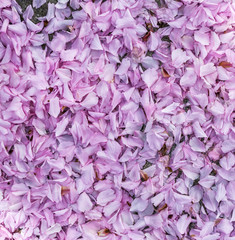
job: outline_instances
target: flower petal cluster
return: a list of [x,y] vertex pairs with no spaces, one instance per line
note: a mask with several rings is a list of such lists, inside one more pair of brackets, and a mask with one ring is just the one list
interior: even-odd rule
[[[235,240],[235,33],[235,2],[231,0],[131,0],[61,0],[55,1],[35,0],[23,11],[16,0],[0,0],[0,240],[14,239],[21,240],[78,240],[166,240],[184,239],[193,240]],[[48,5],[47,14],[35,20],[35,10]]]

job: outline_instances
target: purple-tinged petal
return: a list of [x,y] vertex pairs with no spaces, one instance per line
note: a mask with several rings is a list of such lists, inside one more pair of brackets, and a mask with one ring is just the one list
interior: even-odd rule
[[36,8],[40,8],[45,2],[46,4],[46,0],[33,0],[33,7]]
[[131,27],[130,28],[134,27],[136,22],[135,21],[132,16],[129,10],[126,10],[126,11],[123,17],[122,18],[118,18],[116,22],[116,27],[120,29],[125,28]]
[[205,132],[203,130],[199,122],[197,121],[195,121],[192,126],[193,126],[193,129],[196,137],[199,138],[206,138],[207,136]]
[[200,69],[200,76],[203,77],[210,74],[214,73],[216,70],[216,68],[213,63],[208,63],[206,64],[201,66]]
[[211,211],[214,212],[216,211],[218,204],[215,199],[215,192],[211,190],[208,190],[205,194],[204,198],[203,199],[203,203],[204,203],[206,208]]
[[146,224],[147,225],[153,227],[155,229],[161,228],[163,223],[163,220],[160,214],[154,214],[156,215],[146,216],[145,215],[144,220]]
[[33,119],[32,124],[35,128],[36,130],[39,134],[40,135],[45,135],[46,133],[46,127],[45,125],[41,120],[37,119]]
[[198,152],[205,152],[206,150],[206,148],[203,142],[202,142],[198,139],[195,137],[191,139],[189,143],[189,146],[190,144],[192,150]]
[[130,60],[126,59],[123,59],[123,60],[120,66],[115,73],[115,74],[119,75],[123,75],[128,73],[127,72],[130,66]]
[[62,50],[61,55],[60,55],[62,60],[65,61],[73,61],[78,52],[76,49],[70,49],[68,50]]
[[26,35],[27,31],[26,25],[22,22],[14,24],[8,26],[8,29],[14,33],[21,36],[22,35]]
[[11,49],[9,45],[7,45],[4,55],[3,60],[2,58],[1,64],[5,64],[9,62],[10,61],[12,56],[12,52]]
[[235,162],[235,158],[234,154],[233,154],[230,152],[228,152],[227,156],[224,157],[220,159],[220,163],[221,167],[222,167],[226,170],[229,170],[234,166]]
[[106,64],[104,68],[102,74],[101,72],[100,77],[105,81],[109,82],[109,83],[113,82],[114,74],[116,70],[115,69],[115,65],[111,64]]
[[225,140],[222,144],[222,148],[221,148],[224,153],[228,153],[234,150],[235,148],[235,141],[231,140]]
[[28,193],[29,189],[25,184],[21,183],[17,184],[14,184],[11,189],[14,195],[16,196],[20,196],[25,194]]
[[116,197],[115,193],[112,189],[108,189],[106,190],[105,190],[99,193],[97,197],[97,204],[102,205],[100,206],[105,206],[108,202],[113,201]]
[[194,86],[195,82],[196,84],[197,76],[193,68],[187,68],[185,73],[180,80],[180,85],[185,87],[189,87]]
[[3,0],[5,1],[1,1],[0,6],[0,8],[4,8],[10,6],[11,4],[11,0]]
[[191,221],[191,219],[192,218],[188,217],[189,216],[185,214],[181,216],[177,222],[176,226],[177,226],[178,231],[182,234],[185,234],[188,227]]
[[182,17],[181,17],[173,21],[169,22],[169,25],[173,28],[182,28],[185,23],[186,23],[187,18],[188,17],[184,16]]
[[214,115],[219,115],[224,114],[225,108],[224,110],[224,106],[219,101],[215,101],[214,103],[209,104],[208,110]]
[[98,35],[96,33],[91,43],[91,49],[96,50],[103,50],[103,48]]
[[204,178],[199,181],[199,184],[205,188],[209,188],[207,189],[212,188],[210,187],[214,184],[215,180],[215,177],[211,176],[208,176]]
[[79,197],[77,202],[78,206],[78,210],[82,212],[88,211],[92,209],[93,205],[91,201],[89,196],[88,196],[86,192],[83,192]]
[[172,56],[171,54],[172,60],[172,65],[177,68],[181,67],[183,64],[184,63],[190,59],[190,57],[188,57],[184,51],[180,49],[176,49],[172,51]]
[[115,212],[120,209],[121,205],[122,204],[118,201],[114,201],[112,202],[111,202],[105,206],[104,207],[103,211],[105,216],[108,217],[109,217]]
[[226,188],[227,192],[227,196],[229,200],[230,199],[234,201],[235,199],[235,188],[234,187],[235,181],[230,181],[232,182],[229,182]]
[[57,124],[57,128],[56,126],[55,133],[56,137],[57,137],[63,134],[69,122],[69,119],[68,118],[64,118],[59,122]]
[[146,209],[148,205],[148,201],[146,200],[144,200],[140,198],[135,198],[131,204],[130,212],[131,211],[138,212],[142,212]]
[[218,203],[225,198],[226,195],[226,191],[225,187],[223,183],[220,183],[218,186],[216,193],[216,197],[215,195],[216,200]]
[[57,97],[55,97],[51,99],[50,102],[49,110],[49,114],[55,118],[57,118],[60,112],[59,98]]
[[203,45],[209,45],[210,41],[210,38],[209,33],[202,32],[200,31],[196,31],[194,34],[194,38],[195,40]]
[[228,235],[234,230],[233,225],[228,219],[222,219],[218,225],[217,226],[217,230]]
[[49,236],[55,233],[57,233],[61,231],[61,229],[62,229],[60,224],[57,223],[55,224],[46,230],[46,236]]

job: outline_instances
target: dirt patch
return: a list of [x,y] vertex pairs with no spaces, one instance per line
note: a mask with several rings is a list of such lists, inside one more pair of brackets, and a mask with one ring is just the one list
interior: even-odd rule
[[[34,8],[33,7],[34,13],[34,14],[31,20],[35,23],[38,23],[39,22],[38,19],[40,17],[46,16],[48,9],[48,3],[55,3],[55,4],[59,1],[57,0],[47,0],[45,4],[44,4],[39,8],[38,9]],[[16,0],[16,2],[21,6],[23,13],[29,5],[32,5],[32,0]]]

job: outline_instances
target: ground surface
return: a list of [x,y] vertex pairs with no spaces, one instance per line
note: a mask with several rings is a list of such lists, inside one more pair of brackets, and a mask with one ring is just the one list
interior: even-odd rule
[[[34,8],[33,9],[34,11],[33,22],[37,23],[38,22],[37,18],[40,17],[42,17],[46,15],[47,13],[48,7],[48,3],[57,3],[57,0],[47,0],[45,4],[44,4],[39,8],[38,9]],[[33,1],[31,0],[16,0],[16,2],[21,6],[23,13],[29,5],[32,5]]]

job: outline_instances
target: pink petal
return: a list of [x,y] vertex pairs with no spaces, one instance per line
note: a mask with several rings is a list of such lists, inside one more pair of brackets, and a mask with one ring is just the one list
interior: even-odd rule
[[149,88],[156,82],[158,75],[155,69],[150,69],[152,68],[148,69],[142,74],[142,78],[145,83]]
[[235,148],[235,141],[229,140],[225,140],[222,144],[222,148],[221,148],[224,153],[228,153],[234,150]]
[[130,66],[130,61],[127,59],[123,59],[123,60],[120,66],[116,72],[115,73],[115,74],[120,75],[121,75],[127,74],[127,72]]
[[132,201],[130,211],[139,212],[143,212],[146,208],[148,205],[148,201],[144,200],[140,198],[137,198]]
[[224,114],[225,108],[224,110],[224,106],[218,101],[215,101],[215,102],[211,104],[208,108],[209,111],[214,115],[219,115]]
[[175,102],[171,104],[170,105],[163,109],[162,110],[163,113],[172,114],[174,114],[174,112],[179,105],[180,104]]
[[234,36],[234,35],[233,31],[231,31],[220,35],[221,44],[222,43],[228,43],[233,40]]
[[116,27],[119,28],[126,28],[135,26],[135,21],[132,16],[129,10],[126,10],[125,14],[124,14],[123,18],[118,18],[116,22]]
[[204,143],[200,141],[200,140],[195,137],[191,139],[189,143],[189,144],[191,147],[193,151],[200,152],[205,152],[206,150]]
[[176,49],[172,51],[172,56],[171,54],[172,60],[172,65],[177,68],[181,67],[183,63],[184,63],[190,59],[183,50],[179,49]]
[[224,157],[220,159],[220,164],[225,170],[229,170],[234,166],[235,162],[235,158],[234,154],[233,154],[230,152],[228,152],[227,156]]
[[5,64],[9,62],[10,61],[12,56],[12,53],[11,49],[9,45],[7,45],[3,59],[2,58],[1,64]]
[[11,5],[11,0],[3,0],[5,1],[1,1],[0,4],[0,8],[3,8],[7,7]]
[[129,180],[135,181],[139,181],[140,179],[140,169],[138,164],[134,166],[130,171],[128,175],[128,177],[131,179]]
[[195,82],[196,84],[197,76],[193,68],[187,68],[185,73],[180,80],[180,85],[185,87],[189,87],[194,86]]
[[194,39],[198,42],[199,42],[203,45],[209,45],[210,42],[209,37],[209,33],[205,33],[200,31],[196,31],[194,34]]
[[103,48],[98,35],[96,33],[95,35],[92,42],[91,43],[91,49],[96,50],[103,50]]
[[217,208],[218,204],[215,199],[215,192],[211,190],[208,190],[205,195],[203,200],[204,200],[203,202],[208,210],[209,210],[213,212],[215,212]]
[[60,34],[56,34],[53,38],[51,42],[50,43],[50,47],[53,51],[58,52],[60,52],[65,49],[66,41],[66,39],[64,35]]
[[55,8],[55,4],[51,3],[48,3],[48,9],[47,13],[46,18],[48,22],[54,17]]
[[185,214],[181,216],[177,222],[176,226],[177,226],[178,231],[182,234],[185,234],[188,227],[191,221],[191,218],[189,217]]
[[115,193],[112,189],[108,189],[106,190],[105,190],[99,193],[97,197],[97,204],[102,205],[100,206],[105,206],[108,202],[113,201],[116,197]]
[[200,76],[202,77],[210,74],[215,72],[216,70],[216,68],[213,63],[208,63],[200,67]]
[[45,2],[46,4],[46,0],[33,0],[33,6],[34,8],[38,8],[41,7]]
[[192,168],[192,166],[186,166],[188,165],[184,166],[183,165],[182,170],[187,177],[193,180],[197,179],[199,175],[198,172],[196,168]]
[[156,196],[151,199],[151,202],[155,205],[153,206],[158,206],[164,199],[165,198],[165,194],[161,192],[160,193],[156,195]]
[[210,188],[214,183],[215,182],[215,178],[212,176],[208,176],[204,178],[199,181],[199,184],[204,187],[206,188]]
[[56,224],[52,226],[46,230],[46,234],[47,236],[51,235],[55,233],[57,233],[61,231],[61,227],[60,224],[56,223]]
[[169,22],[169,25],[173,28],[182,28],[182,27],[186,22],[187,18],[188,17],[185,16],[181,17],[175,20],[176,21]]
[[[3,236],[3,239],[8,238],[12,238],[12,234],[8,231],[10,230],[6,230],[8,229],[6,228],[2,225],[0,225],[0,234],[2,238]],[[0,9],[1,7],[1,2],[0,4]]]
[[8,26],[8,29],[13,32],[16,33],[16,34],[21,36],[22,35],[26,35],[27,31],[26,25],[22,22],[14,24]]
[[222,219],[221,221],[217,226],[217,230],[224,233],[228,235],[234,230],[233,225],[228,219]]
[[64,61],[73,61],[75,57],[76,56],[78,51],[75,49],[71,49],[67,50],[62,50],[61,55],[61,59]]
[[200,201],[202,199],[203,195],[203,191],[202,187],[199,186],[195,186],[191,188],[190,191],[190,195],[194,203],[196,203]]
[[105,206],[103,212],[104,210],[104,215],[107,217],[109,217],[115,212],[120,209],[121,205],[122,204],[118,201],[114,201],[112,202],[111,202]]
[[202,240],[215,240],[220,239],[220,234],[218,233],[214,233],[216,234],[211,234],[202,238]]
[[164,141],[163,137],[162,137],[156,133],[153,132],[155,131],[150,131],[152,132],[147,133],[146,139],[148,144],[149,144],[149,146],[152,150],[156,150],[156,151],[161,149],[164,143]]
[[193,37],[185,35],[185,36],[182,37],[182,45],[183,45],[185,49],[189,49],[192,50],[194,46],[194,41]]
[[217,50],[219,48],[220,44],[221,44],[220,39],[218,35],[218,34],[213,31],[211,33],[211,42],[212,48],[213,50]]
[[14,195],[19,196],[23,195],[27,193],[28,193],[29,189],[25,184],[21,183],[17,184],[14,184],[11,189]]
[[55,97],[51,99],[50,102],[49,110],[49,114],[55,118],[57,118],[60,112],[59,98],[57,97]]
[[89,196],[85,193],[87,192],[83,192],[79,197],[77,202],[78,206],[78,210],[82,212],[84,212],[88,211],[92,209],[93,205],[91,201]]
[[57,137],[63,134],[69,122],[69,119],[67,118],[62,119],[60,122],[57,123],[57,128],[56,126],[55,133],[56,137]]
[[229,182],[226,188],[227,192],[227,196],[229,200],[230,199],[234,201],[235,201],[235,188],[234,187],[235,181],[230,181],[232,182]]
[[217,202],[219,203],[220,201],[224,199],[226,194],[226,190],[224,184],[222,183],[221,182],[218,186],[216,194],[216,198],[215,196]]
[[201,127],[200,123],[197,121],[193,123],[193,129],[196,137],[199,138],[206,138],[207,136]]
[[151,51],[155,51],[157,48],[159,44],[159,36],[155,33],[151,32],[149,40],[149,50]]
[[80,29],[79,38],[83,38],[89,34],[91,29],[90,27],[90,23],[89,23],[85,21],[84,21],[81,26]]
[[161,228],[163,223],[163,220],[160,214],[156,214],[156,215],[149,216],[145,216],[144,219],[144,220],[146,224],[147,225],[152,227],[156,229]]
[[106,64],[103,70],[103,73],[100,74],[100,76],[104,81],[111,82],[113,81],[114,74],[116,70],[115,71],[115,66],[112,64]]

